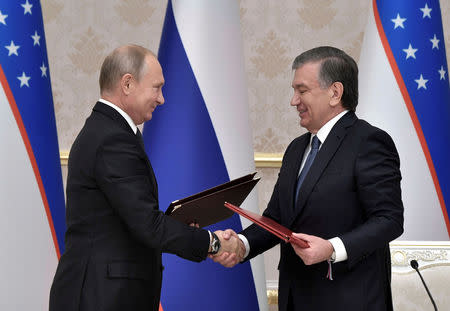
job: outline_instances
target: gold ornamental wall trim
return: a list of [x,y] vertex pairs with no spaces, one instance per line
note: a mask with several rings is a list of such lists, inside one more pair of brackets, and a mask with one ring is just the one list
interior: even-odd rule
[[[255,152],[254,155],[255,166],[258,168],[280,168],[281,166],[282,159],[283,155],[282,153],[263,153]],[[60,151],[60,158],[61,164],[62,166],[66,166],[68,162],[69,151]]]
[[60,161],[62,166],[67,166],[68,163],[69,151],[61,151],[60,149]]
[[254,155],[255,166],[261,168],[280,168],[281,166],[282,159],[283,155],[282,153],[263,153],[255,152]]

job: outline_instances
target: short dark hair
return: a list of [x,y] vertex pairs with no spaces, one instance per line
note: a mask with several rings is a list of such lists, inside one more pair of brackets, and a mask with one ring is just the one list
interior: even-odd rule
[[343,85],[342,103],[344,108],[355,111],[358,104],[358,68],[355,60],[343,51],[334,47],[328,46],[320,46],[304,52],[296,57],[292,65],[292,69],[295,70],[307,63],[321,62],[321,65],[319,71],[319,83],[321,88],[325,88],[336,82],[341,82]]
[[99,78],[100,92],[102,93],[106,91],[112,91],[116,84],[122,77],[124,75],[128,73],[132,75],[138,82],[148,69],[145,62],[145,58],[149,55],[154,55],[154,53],[144,47],[136,45],[126,45],[117,48],[106,57],[102,65]]

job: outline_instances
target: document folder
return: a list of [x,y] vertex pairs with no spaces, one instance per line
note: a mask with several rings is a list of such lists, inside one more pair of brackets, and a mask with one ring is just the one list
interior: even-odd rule
[[256,172],[206,190],[188,197],[172,202],[164,213],[187,224],[196,223],[201,227],[204,227],[213,224],[231,217],[235,213],[224,206],[224,202],[231,202],[236,205],[241,205],[257,183],[260,178],[254,178]]
[[309,248],[307,241],[298,238],[294,236],[291,230],[279,224],[273,220],[267,217],[263,216],[257,214],[241,208],[225,201],[224,205],[232,211],[233,211],[248,219],[254,223],[278,237],[286,242],[292,243],[302,248]]

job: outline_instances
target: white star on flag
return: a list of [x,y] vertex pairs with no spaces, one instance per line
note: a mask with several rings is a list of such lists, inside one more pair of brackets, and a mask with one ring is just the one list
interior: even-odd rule
[[28,2],[28,0],[26,0],[26,3],[20,5],[24,8],[24,14],[25,16],[28,12],[31,16],[32,14],[32,13],[31,9],[33,5]]
[[40,45],[39,39],[40,41],[40,37],[37,33],[37,31],[35,31],[35,34],[30,37],[34,40],[33,45],[33,46],[38,45]]
[[431,19],[430,11],[431,13],[432,9],[430,8],[428,8],[427,3],[426,3],[424,8],[420,8],[420,9],[423,13],[423,18],[427,17]]
[[439,46],[438,45],[440,41],[439,38],[438,40],[435,33],[434,36],[432,39],[429,40],[432,42],[432,49],[436,48],[439,49]]
[[438,69],[438,71],[440,75],[440,80],[445,80],[445,75],[446,71],[444,69],[442,65],[439,71]]
[[41,73],[41,77],[47,76],[46,71],[47,73],[47,68],[43,62],[41,68],[40,66]]
[[20,81],[20,87],[23,87],[21,86],[26,85],[28,88],[29,86],[28,81],[29,81],[31,77],[26,76],[26,75],[23,71],[22,76],[17,77]]
[[418,89],[422,88],[427,89],[426,86],[426,82],[427,84],[428,80],[423,78],[422,74],[421,74],[419,79],[415,79],[414,81],[418,84],[418,88],[416,89]]
[[17,56],[18,56],[18,52],[17,51],[20,47],[20,46],[15,45],[13,41],[12,40],[9,46],[5,46],[5,48],[9,50],[8,56],[11,56],[13,54]]
[[394,28],[395,30],[398,27],[404,28],[404,25],[403,24],[406,20],[406,18],[401,18],[398,12],[396,19],[395,17],[395,19],[391,19],[392,23],[393,21],[395,25]]
[[411,44],[408,45],[410,46],[406,49],[403,49],[403,50],[406,54],[406,58],[407,60],[410,56],[411,57],[415,59],[416,59],[415,53],[419,50],[417,49],[412,48]]
[[5,19],[9,16],[7,15],[3,15],[1,11],[0,12],[0,23],[4,24],[5,26],[6,24]]

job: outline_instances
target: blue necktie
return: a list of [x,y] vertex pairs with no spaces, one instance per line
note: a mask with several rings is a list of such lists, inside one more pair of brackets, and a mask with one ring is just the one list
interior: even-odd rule
[[295,197],[295,202],[297,202],[299,190],[317,154],[319,150],[319,147],[321,143],[317,136],[317,135],[313,137],[311,144],[311,149],[308,155],[302,170],[297,180],[296,192]]

